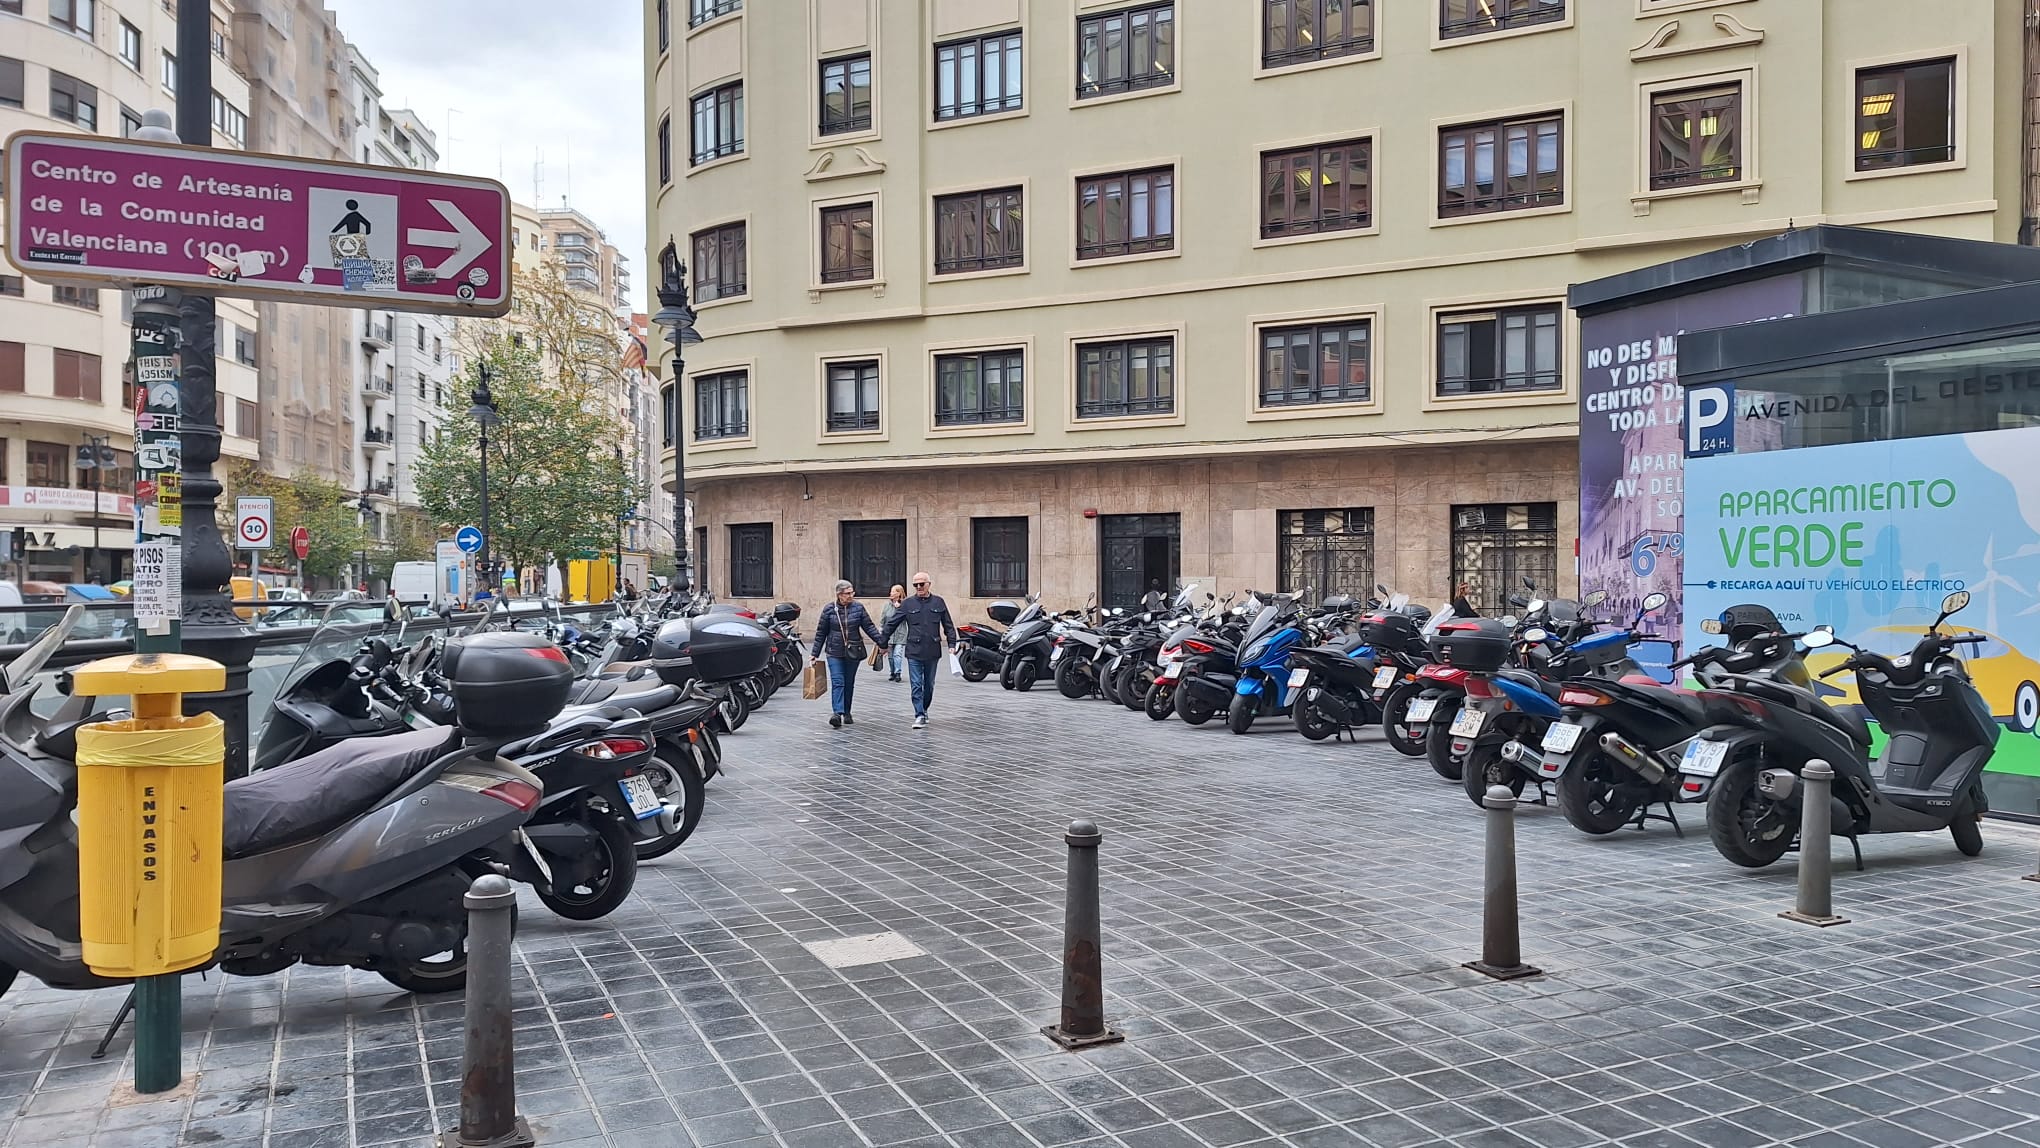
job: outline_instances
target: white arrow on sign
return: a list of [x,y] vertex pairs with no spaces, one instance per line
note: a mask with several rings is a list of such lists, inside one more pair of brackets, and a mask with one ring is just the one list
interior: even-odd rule
[[428,202],[454,227],[454,231],[437,231],[412,227],[407,233],[409,243],[420,246],[454,249],[453,253],[435,269],[435,274],[442,278],[450,277],[486,252],[492,244],[492,238],[482,231],[452,203],[439,199],[432,199]]

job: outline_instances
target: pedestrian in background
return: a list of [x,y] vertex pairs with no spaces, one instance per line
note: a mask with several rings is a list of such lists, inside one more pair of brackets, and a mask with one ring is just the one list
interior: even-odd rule
[[819,659],[826,650],[831,681],[832,729],[855,723],[852,714],[857,671],[867,655],[863,642],[867,634],[874,643],[882,645],[884,641],[862,604],[855,600],[854,586],[848,580],[835,583],[834,601],[820,614],[810,656]]
[[1450,604],[1454,618],[1472,618],[1480,615],[1471,603],[1473,589],[1469,582],[1460,582],[1457,587],[1455,595]]
[[882,642],[890,641],[894,633],[903,630],[907,633],[905,651],[915,716],[912,728],[926,728],[938,663],[945,649],[955,649],[959,646],[956,628],[945,601],[932,593],[932,580],[926,572],[917,572],[911,577],[912,595],[906,598],[890,624],[878,639]]
[[904,649],[909,635],[903,630],[895,632],[888,630],[900,610],[906,596],[905,587],[896,584],[891,587],[888,604],[883,611],[880,623],[881,629],[894,634],[886,647],[890,682],[901,681],[904,658]]

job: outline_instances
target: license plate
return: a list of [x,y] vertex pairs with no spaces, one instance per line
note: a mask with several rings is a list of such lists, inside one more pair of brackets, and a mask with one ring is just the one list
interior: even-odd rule
[[1681,761],[1680,772],[1700,776],[1712,776],[1718,774],[1724,761],[1728,747],[1726,742],[1709,741],[1697,739],[1688,743]]
[[1485,713],[1479,709],[1463,708],[1448,729],[1452,736],[1469,738],[1477,736],[1484,725]]
[[1304,668],[1298,668],[1291,671],[1288,680],[1288,686],[1292,689],[1299,688],[1307,684],[1310,674],[1309,670]]
[[1052,666],[1058,663],[1065,651],[1063,647],[1057,646],[1051,653],[1050,665]]
[[1406,712],[1406,721],[1414,724],[1428,722],[1435,711],[1438,703],[1436,699],[1419,699],[1410,704]]
[[1560,722],[1552,725],[1547,729],[1542,740],[1541,747],[1546,753],[1571,753],[1577,745],[1583,728],[1575,724]]
[[640,775],[621,779],[620,786],[624,797],[633,815],[640,820],[654,816],[662,809],[662,803],[650,779]]
[[1387,688],[1395,682],[1397,672],[1394,667],[1383,667],[1378,670],[1373,680],[1373,687],[1378,690]]

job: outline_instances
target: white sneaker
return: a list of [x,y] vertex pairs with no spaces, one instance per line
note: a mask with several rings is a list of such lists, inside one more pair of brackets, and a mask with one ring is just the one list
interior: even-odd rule
[[912,728],[916,730],[920,730],[925,728],[927,724],[927,719],[923,716],[917,716],[912,723]]

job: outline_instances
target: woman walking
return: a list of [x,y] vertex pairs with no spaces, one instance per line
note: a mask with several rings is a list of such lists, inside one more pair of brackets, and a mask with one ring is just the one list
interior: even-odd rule
[[856,601],[853,585],[846,580],[835,583],[834,602],[820,614],[810,656],[820,658],[826,649],[831,681],[832,729],[855,723],[851,713],[858,669],[866,657],[864,641],[867,634],[874,644],[882,644],[879,633],[862,604]]
[[[907,635],[905,630],[896,631],[887,648],[887,661],[889,669],[889,682],[901,681]],[[906,596],[905,586],[896,584],[891,587],[888,604],[882,612],[880,623],[882,629],[890,626],[894,617],[899,613]]]

